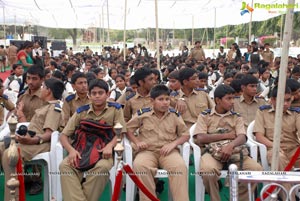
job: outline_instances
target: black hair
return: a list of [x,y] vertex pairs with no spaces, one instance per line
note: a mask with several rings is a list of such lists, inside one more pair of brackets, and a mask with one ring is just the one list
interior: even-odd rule
[[109,90],[109,86],[108,85],[104,80],[100,79],[94,79],[90,81],[89,86],[89,93],[92,92],[90,91],[96,87],[98,87],[105,90],[106,94]]
[[175,70],[176,71],[172,71],[168,76],[168,79],[174,79],[179,80],[179,71]]
[[118,78],[120,78],[125,81],[125,79],[124,75],[120,74],[118,74],[115,79],[116,80]]
[[157,69],[151,69],[153,74],[157,76],[158,76],[158,83],[162,82],[161,81],[161,75],[159,70]]
[[251,74],[252,75],[260,72],[258,70],[257,68],[252,68],[248,70],[247,74]]
[[183,81],[186,80],[187,80],[191,77],[196,73],[198,72],[194,69],[192,68],[184,68],[180,70],[179,73],[179,80],[182,85],[183,85]]
[[[278,90],[278,86],[277,86],[273,88],[271,93],[271,97],[276,98],[277,96]],[[291,94],[291,89],[287,86],[289,85],[286,85],[285,90],[285,94]]]
[[58,67],[57,63],[55,61],[51,61],[50,64],[51,65],[53,65],[56,69]]
[[84,73],[80,72],[76,72],[72,75],[71,80],[71,84],[75,84],[75,82],[76,82],[78,78],[86,78],[87,80],[87,77]]
[[55,99],[60,100],[62,96],[62,94],[65,88],[64,83],[60,80],[54,78],[50,78],[46,80],[45,79],[45,83],[44,81],[45,86],[51,90],[52,94]]
[[170,95],[170,91],[168,87],[164,85],[160,84],[159,84],[155,86],[151,89],[150,93],[150,97],[153,99],[154,99],[160,96],[161,95],[165,95],[169,96]]
[[242,91],[241,86],[241,79],[234,79],[230,84],[230,86],[234,89],[236,93],[238,93]]
[[198,76],[200,81],[200,79],[206,79],[207,81],[208,77],[208,74],[203,72],[200,72]]
[[300,66],[298,65],[294,67],[291,73],[293,74],[298,73],[300,73]]
[[68,64],[66,67],[65,73],[68,74],[70,72],[75,70],[77,68],[72,64]]
[[287,79],[286,81],[286,85],[291,89],[291,92],[295,92],[296,91],[300,88],[300,84],[297,80],[293,79],[289,78],[291,79]]
[[64,78],[64,76],[62,72],[58,70],[57,70],[53,72],[52,77],[53,77],[63,80]]
[[109,76],[111,76],[113,70],[115,70],[118,74],[118,72],[117,68],[113,67],[114,68],[110,68],[108,71]]
[[259,74],[261,75],[267,71],[269,69],[261,67],[257,70],[259,70]]
[[246,86],[249,84],[258,84],[259,80],[254,76],[250,74],[246,74],[241,80],[241,85]]
[[234,76],[233,72],[229,71],[226,71],[224,74],[224,80],[228,79],[229,78],[234,78]]
[[22,66],[22,64],[13,64],[12,69],[15,70],[16,70],[17,67]]
[[93,72],[97,75],[99,74],[97,73],[103,72],[103,69],[99,67],[95,68],[93,68],[92,67],[91,72]]
[[86,76],[88,84],[89,85],[92,80],[97,79],[97,75],[93,72],[89,71],[91,72],[86,73]]
[[228,94],[234,94],[235,92],[235,91],[231,86],[220,84],[222,85],[217,86],[214,92],[214,96],[215,100],[217,98],[223,99],[222,98]]
[[36,75],[37,75],[41,78],[44,78],[45,77],[45,73],[43,68],[40,66],[36,64],[32,65],[29,69],[28,67],[27,74]]
[[130,86],[137,84],[135,80],[134,75],[130,77],[129,82]]
[[144,81],[145,78],[150,75],[154,73],[153,72],[150,68],[144,67],[141,68],[136,70],[135,74],[134,75],[135,81],[138,86],[140,86],[139,83],[140,80]]

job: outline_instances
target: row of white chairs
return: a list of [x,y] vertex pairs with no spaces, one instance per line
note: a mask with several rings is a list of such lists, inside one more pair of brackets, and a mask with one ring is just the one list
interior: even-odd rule
[[[62,196],[60,178],[59,170],[59,166],[63,159],[64,153],[63,155],[64,150],[59,140],[59,132],[55,131],[52,135],[51,140],[51,147],[50,152],[41,153],[34,157],[29,163],[39,163],[43,165],[44,169],[44,200],[50,200],[54,198],[55,200],[59,201],[63,200]],[[185,143],[180,147],[181,153],[185,162],[185,164],[189,169],[189,165],[190,149],[192,148],[194,157],[195,173],[199,172],[200,165],[201,151],[200,147],[194,143],[192,134],[194,133],[195,125],[190,128],[190,138],[189,143]],[[265,153],[262,151],[264,145],[257,143],[253,137],[252,133],[254,122],[249,125],[247,133],[248,139],[247,144],[250,148],[250,154],[253,159],[257,160],[258,146],[259,148],[260,154]],[[195,174],[195,200],[197,201],[204,200],[205,192],[205,188],[203,184],[202,178],[199,174]],[[132,149],[131,145],[128,139],[124,136],[123,143],[125,149],[123,157],[124,162],[128,164],[132,167],[133,162]],[[126,201],[133,201],[135,198],[136,187],[128,175],[126,175]],[[112,193],[115,181],[115,177],[117,169],[116,157],[117,155],[115,153],[115,164],[110,171],[110,189]],[[167,178],[166,170],[159,169],[155,177],[156,178]],[[227,175],[227,171],[223,170],[221,176],[221,177],[225,177]],[[27,125],[30,123],[18,123],[17,128],[21,125]],[[172,197],[169,189],[169,200],[172,200]],[[262,162],[263,160],[262,154],[261,156]],[[263,164],[264,170],[265,168]]]

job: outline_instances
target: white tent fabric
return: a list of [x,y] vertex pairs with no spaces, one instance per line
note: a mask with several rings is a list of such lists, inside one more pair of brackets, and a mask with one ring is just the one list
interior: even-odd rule
[[[0,5],[4,9],[0,9],[0,24],[33,25],[37,25],[56,28],[82,28],[95,27],[108,28],[107,11],[107,2],[108,4],[109,28],[121,30],[124,28],[124,14],[125,0],[35,0],[1,0]],[[242,16],[240,14],[243,0],[162,0],[158,0],[158,6],[159,28],[171,29],[219,27],[226,25],[233,25],[250,22],[250,13],[247,13]],[[127,0],[127,29],[155,28],[155,17],[154,0]],[[279,15],[286,9],[271,9],[272,12],[261,8],[254,8],[252,21],[262,21]],[[267,4],[278,4],[287,3],[286,1],[278,0],[254,0],[254,3]],[[299,7],[294,10],[299,12],[300,6],[300,0],[295,0],[299,2]],[[243,1],[251,5],[251,0],[245,0]],[[215,19],[215,10],[216,12],[216,22]]]

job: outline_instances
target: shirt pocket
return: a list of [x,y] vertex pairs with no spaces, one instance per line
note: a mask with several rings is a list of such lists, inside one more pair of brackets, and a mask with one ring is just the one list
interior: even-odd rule
[[171,142],[177,139],[176,127],[167,126],[165,129],[165,133],[164,131],[162,138],[164,138],[162,139],[168,142]]

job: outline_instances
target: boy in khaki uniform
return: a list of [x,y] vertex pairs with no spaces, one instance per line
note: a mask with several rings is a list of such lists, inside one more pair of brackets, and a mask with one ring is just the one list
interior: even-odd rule
[[[165,85],[158,85],[153,87],[150,93],[152,105],[152,107],[140,109],[127,124],[128,138],[134,143],[134,147],[136,154],[133,164],[133,168],[139,178],[152,194],[155,195],[155,182],[153,177],[156,173],[157,168],[162,168],[168,171],[169,175],[170,187],[174,201],[189,201],[188,192],[187,169],[183,160],[176,146],[178,146],[189,140],[189,134],[188,129],[185,125],[184,122],[179,113],[174,110],[169,108],[170,104],[170,91]],[[140,191],[140,201],[149,201],[148,197]],[[139,128],[139,135],[135,137],[134,132]]]
[[[298,147],[300,146],[300,141],[298,136],[300,129],[300,108],[290,108],[292,100],[291,89],[287,86],[285,90],[284,103],[282,122],[282,129],[280,143],[279,163],[278,170],[283,171],[290,161]],[[271,93],[271,105],[264,105],[260,107],[256,114],[254,127],[253,132],[255,135],[257,141],[267,146],[267,159],[270,164],[272,157],[272,152],[274,132],[275,113],[277,92],[277,86]],[[287,183],[283,183],[282,185],[289,189],[291,188],[291,185]],[[299,157],[295,163],[295,167],[299,167],[300,158]],[[282,196],[285,194],[279,194]],[[284,197],[281,198],[285,199]]]
[[85,74],[81,72],[77,72],[72,75],[71,82],[73,87],[76,92],[75,94],[72,94],[66,97],[64,102],[63,103],[62,111],[63,119],[63,126],[65,126],[69,120],[79,107],[90,103],[90,101],[88,97],[88,88],[87,79]]
[[[221,150],[222,156],[221,160],[215,159],[209,150],[202,155],[200,169],[203,174],[202,178],[206,190],[209,194],[212,201],[220,201],[219,188],[218,183],[220,172],[223,168],[225,166],[230,164],[230,158],[235,147],[245,144],[247,139],[243,119],[236,112],[232,111],[234,100],[234,89],[226,85],[219,85],[214,92],[216,106],[211,110],[207,110],[200,115],[199,114],[194,133],[195,142],[200,146],[207,145],[211,143],[220,142],[227,140],[231,141],[227,144],[222,146]],[[242,167],[240,167],[241,161],[236,162],[240,170],[262,171],[262,167],[249,156],[244,156],[242,159]],[[248,200],[247,185],[245,184],[239,184],[239,200]],[[217,132],[221,128],[227,131],[222,132]],[[252,190],[256,187],[253,185]]]
[[122,133],[126,132],[126,125],[123,116],[123,111],[120,104],[117,103],[107,102],[109,88],[106,82],[102,80],[96,79],[90,82],[89,89],[89,93],[91,104],[85,105],[78,108],[76,112],[70,119],[61,134],[60,141],[69,154],[62,162],[59,167],[61,174],[61,180],[63,199],[66,201],[80,200],[89,201],[98,201],[109,179],[109,172],[113,165],[113,156],[112,152],[116,142],[116,136],[102,149],[98,151],[102,153],[102,159],[98,161],[94,167],[86,171],[87,174],[85,182],[82,183],[84,172],[74,168],[81,158],[79,152],[73,148],[68,139],[68,138],[74,134],[76,128],[82,119],[103,120],[109,125],[113,126],[118,122],[123,126]]
[[252,75],[248,74],[246,74],[241,80],[242,95],[240,96],[235,96],[233,110],[241,115],[243,119],[245,124],[245,128],[247,128],[250,123],[255,119],[255,115],[258,108],[262,105],[266,104],[265,100],[262,98],[254,96],[256,95],[258,80],[258,79]]
[[35,110],[43,106],[46,102],[42,99],[41,95],[41,88],[42,84],[44,81],[44,75],[45,77],[44,71],[41,67],[34,65],[28,69],[26,76],[26,84],[29,86],[20,93],[21,94],[16,104],[17,106],[16,110],[16,114],[18,118],[18,122],[30,122],[35,113]]
[[[50,78],[51,79],[46,80],[41,90],[41,96],[46,103],[44,106],[36,110],[36,113],[33,117],[28,127],[28,131],[33,131],[31,132],[36,134],[32,137],[28,133],[23,136],[16,134],[16,139],[20,148],[23,161],[28,161],[38,154],[41,153],[50,151],[50,144],[51,136],[52,132],[57,130],[61,121],[61,110],[60,103],[59,99],[61,98],[64,88],[64,84],[59,80]],[[8,150],[5,150],[3,154],[3,160],[2,164],[5,174],[5,185],[9,178],[10,178],[11,170],[7,161],[9,161],[8,154]],[[6,201],[10,200],[10,195],[9,190],[6,185],[5,190],[5,199]]]
[[155,84],[154,75],[151,69],[146,67],[142,67],[135,72],[134,76],[136,83],[138,86],[137,92],[135,94],[133,93],[127,97],[126,98],[126,102],[124,108],[124,118],[127,123],[130,119],[131,119],[133,114],[135,114],[138,110],[142,108],[151,106],[151,99],[149,93],[151,89],[154,85]]
[[189,129],[197,120],[198,115],[204,110],[212,108],[214,104],[206,92],[202,89],[198,87],[199,78],[196,70],[191,68],[184,68],[179,71],[179,79],[182,85],[181,90],[177,93],[171,96],[171,106],[180,112],[185,123]]

